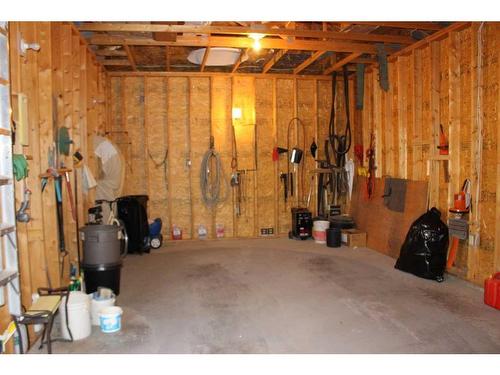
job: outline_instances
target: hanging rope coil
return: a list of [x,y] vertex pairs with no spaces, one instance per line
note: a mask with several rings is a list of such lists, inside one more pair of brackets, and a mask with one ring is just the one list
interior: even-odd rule
[[[227,199],[229,191],[229,185],[227,180],[225,179],[220,156],[212,147],[204,155],[201,163],[200,176],[200,187],[202,195],[202,200],[207,207],[212,208],[223,202]],[[224,193],[222,196],[221,191],[222,185],[223,185]],[[213,164],[213,169],[210,168]]]

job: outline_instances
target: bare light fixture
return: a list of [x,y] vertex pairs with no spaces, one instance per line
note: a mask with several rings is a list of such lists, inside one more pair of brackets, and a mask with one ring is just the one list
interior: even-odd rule
[[233,120],[238,120],[242,118],[242,112],[241,108],[235,107],[233,108],[232,109],[232,116]]
[[253,46],[252,46],[255,51],[259,51],[261,49],[261,45],[260,40],[265,36],[264,34],[256,33],[250,33],[249,36],[252,40],[253,38]]
[[36,43],[27,43],[21,36],[19,44],[19,51],[22,56],[26,56],[25,55],[28,49],[30,49],[38,52],[40,49],[40,44]]

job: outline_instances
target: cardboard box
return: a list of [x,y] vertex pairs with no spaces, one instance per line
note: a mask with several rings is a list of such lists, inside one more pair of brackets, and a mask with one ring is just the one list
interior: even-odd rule
[[366,247],[366,232],[361,231],[357,229],[343,229],[341,233],[341,241],[350,247]]

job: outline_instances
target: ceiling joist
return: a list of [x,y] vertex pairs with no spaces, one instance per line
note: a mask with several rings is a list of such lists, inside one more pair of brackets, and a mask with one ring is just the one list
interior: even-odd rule
[[131,66],[130,61],[129,63],[128,59],[99,59],[98,62],[105,66]]
[[396,43],[405,45],[414,43],[416,41],[409,36],[382,34],[346,33],[333,31],[311,30],[298,30],[290,28],[252,27],[228,26],[208,26],[186,25],[166,25],[131,23],[83,23],[78,26],[79,30],[83,31],[106,32],[159,32],[205,34],[247,35],[251,33],[258,33],[272,36],[306,38],[328,39],[349,41],[370,42]]
[[124,48],[126,52],[128,60],[129,60],[130,64],[135,72],[137,69],[136,62],[130,47],[128,45],[124,45]]
[[310,65],[325,53],[327,51],[318,51],[314,53],[310,56],[310,57],[294,69],[293,74],[298,74]]
[[359,53],[353,53],[348,56],[338,61],[333,65],[325,70],[322,75],[327,75],[341,68],[345,65],[362,55]]
[[439,31],[444,27],[436,23],[430,22],[382,22],[360,21],[362,22],[351,21],[350,24],[361,25],[374,26],[387,27],[409,29],[413,30],[417,29],[422,30],[426,30]]
[[204,53],[201,65],[200,71],[202,72],[204,71],[207,60],[210,53],[210,46],[207,46]]
[[265,64],[263,68],[262,73],[267,73],[283,56],[289,51],[287,50],[280,50],[274,53],[274,54],[269,61]]
[[[147,38],[124,38],[101,35],[96,35],[90,39],[90,44],[99,45],[120,45],[163,46],[167,45],[172,46],[206,47],[210,44],[211,47],[248,48],[252,48],[253,43],[253,39],[244,37],[210,37],[210,39],[202,37],[191,37],[179,36],[176,42],[158,41]],[[315,51],[320,50],[342,52],[355,52],[375,54],[377,50],[373,44],[332,41],[320,41],[300,40],[290,41],[272,38],[264,38],[260,40],[261,49],[283,49],[294,50]],[[390,54],[393,50],[392,48],[388,48]]]
[[235,73],[238,69],[243,60],[243,57],[248,53],[249,49],[245,49],[247,50],[242,50],[240,53],[239,59],[237,61],[234,65],[232,69],[232,73]]

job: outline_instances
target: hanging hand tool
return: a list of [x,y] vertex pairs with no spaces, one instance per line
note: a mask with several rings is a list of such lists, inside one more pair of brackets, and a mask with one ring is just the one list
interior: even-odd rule
[[310,151],[313,158],[316,158],[316,153],[318,148],[314,138],[313,139],[313,140],[310,146]]
[[57,177],[54,177],[56,203],[58,230],[59,245],[59,249],[61,253],[66,253],[64,234],[63,212],[62,197],[61,186],[61,182],[62,178],[58,175]]
[[370,145],[366,152],[366,156],[368,163],[368,171],[366,179],[366,189],[367,199],[371,199],[374,193],[375,189],[375,168],[376,170],[375,161],[375,135],[373,131],[370,136]]
[[284,200],[285,204],[287,203],[288,193],[288,174],[281,172],[280,173],[280,180],[282,180],[284,185]]
[[73,193],[70,180],[69,172],[66,171],[64,174],[65,176],[65,180],[67,188],[68,195],[68,199],[70,204],[71,211],[73,220],[75,221],[77,220],[76,215],[76,211],[73,198]]
[[449,144],[445,134],[443,126],[440,123],[440,127],[439,146],[436,147],[439,149],[439,154],[442,155],[448,155],[449,153]]
[[235,212],[238,217],[241,215],[241,191],[240,178],[240,174],[237,172],[233,172],[231,176],[230,185],[234,188],[236,189],[236,201]]

